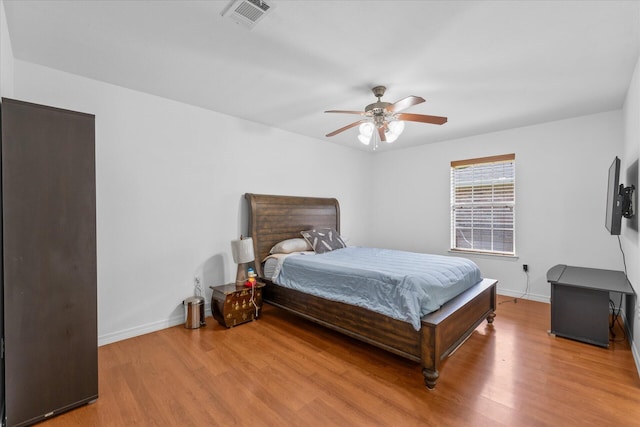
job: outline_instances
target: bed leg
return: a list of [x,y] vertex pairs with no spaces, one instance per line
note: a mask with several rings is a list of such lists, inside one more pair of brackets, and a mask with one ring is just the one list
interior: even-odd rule
[[436,383],[439,377],[439,372],[436,370],[429,370],[425,368],[422,368],[422,373],[424,377],[424,382],[427,388],[430,389],[434,389],[436,385]]
[[486,319],[489,324],[492,324],[496,316],[495,312],[491,312],[487,317]]

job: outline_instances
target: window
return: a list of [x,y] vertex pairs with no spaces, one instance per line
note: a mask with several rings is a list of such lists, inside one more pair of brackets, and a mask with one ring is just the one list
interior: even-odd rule
[[457,161],[451,162],[451,249],[455,250],[504,255],[515,255],[515,153],[497,156]]

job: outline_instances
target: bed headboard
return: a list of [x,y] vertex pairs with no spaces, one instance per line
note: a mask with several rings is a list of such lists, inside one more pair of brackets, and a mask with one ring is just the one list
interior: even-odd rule
[[326,198],[268,195],[246,193],[245,197],[249,204],[249,236],[253,238],[256,270],[259,277],[263,277],[261,263],[275,244],[285,239],[301,237],[301,231],[319,227],[333,227],[340,233],[340,214],[338,201],[334,198]]

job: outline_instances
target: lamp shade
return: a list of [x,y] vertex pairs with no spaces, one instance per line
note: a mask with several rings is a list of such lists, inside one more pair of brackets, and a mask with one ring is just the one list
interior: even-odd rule
[[255,260],[253,246],[253,241],[251,237],[243,239],[231,241],[232,253],[233,259],[236,264],[241,264],[250,262]]
[[369,122],[366,122],[359,125],[359,132],[358,138],[361,143],[367,145],[371,144],[370,143],[373,132],[373,128],[374,128],[373,124]]
[[370,122],[365,122],[359,125],[359,133],[367,137],[371,137],[373,133],[374,125]]
[[404,128],[404,121],[396,120],[388,122],[389,131],[398,136],[403,132]]
[[371,140],[371,136],[366,136],[362,134],[359,134],[358,136],[358,140],[363,144],[365,145],[369,145]]

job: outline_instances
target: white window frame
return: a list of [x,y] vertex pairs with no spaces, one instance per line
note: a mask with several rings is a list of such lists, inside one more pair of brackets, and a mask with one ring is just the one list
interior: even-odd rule
[[515,226],[516,222],[515,206],[516,192],[515,153],[502,155],[455,161],[451,161],[451,251],[506,256],[516,256]]

